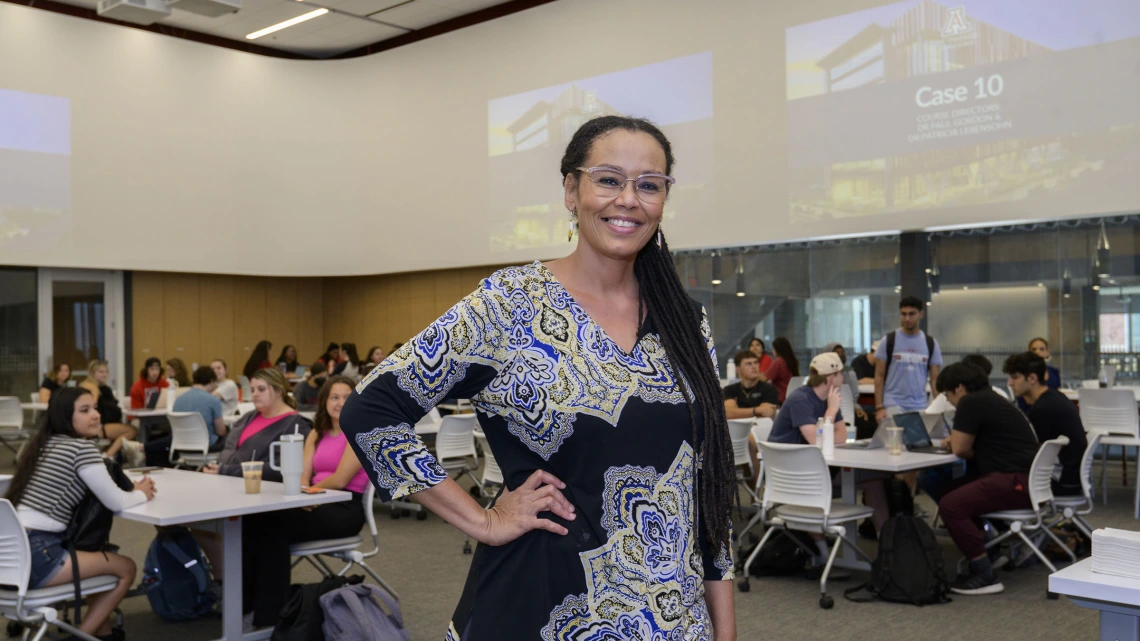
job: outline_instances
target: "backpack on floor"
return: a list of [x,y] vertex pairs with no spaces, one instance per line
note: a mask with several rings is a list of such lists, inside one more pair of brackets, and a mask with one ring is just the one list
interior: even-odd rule
[[409,641],[409,633],[404,628],[399,604],[393,595],[373,584],[347,585],[319,597],[325,620],[321,628],[327,641]]
[[914,499],[909,486],[905,481],[895,478],[884,479],[886,495],[889,508],[889,515],[892,516],[904,515],[909,516],[914,516]]
[[278,621],[270,638],[271,641],[324,641],[324,636],[321,629],[324,622],[324,614],[319,600],[322,595],[349,584],[360,584],[365,578],[361,575],[353,575],[348,577],[334,576],[326,578],[319,583],[305,584],[291,584],[290,589],[290,596],[279,615]]
[[[949,594],[949,584],[946,578],[940,547],[930,527],[922,520],[905,515],[891,517],[885,524],[879,534],[878,556],[872,564],[872,582],[846,590],[844,594],[847,599],[857,602],[865,602],[877,599],[891,602],[924,605],[950,602]],[[853,596],[862,589],[870,593],[869,597]]]
[[[750,567],[749,572],[751,576],[757,577],[794,575],[803,571],[811,556],[802,546],[796,543],[796,538],[810,549],[815,549],[815,544],[809,535],[795,530],[785,530],[770,537]],[[751,554],[752,550],[741,551],[741,556],[744,560]]]
[[183,621],[195,619],[213,612],[217,603],[216,593],[210,589],[210,582],[205,560],[199,547],[186,528],[167,528],[159,531],[147,552],[141,585],[146,591],[146,595],[154,612],[167,621]]

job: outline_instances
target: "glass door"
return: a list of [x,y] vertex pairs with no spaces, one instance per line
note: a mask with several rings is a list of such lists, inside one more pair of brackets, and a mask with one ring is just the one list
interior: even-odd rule
[[82,380],[86,376],[89,362],[98,359],[106,360],[110,363],[111,378],[108,384],[121,395],[128,381],[124,374],[124,349],[122,272],[97,270],[68,270],[41,268],[39,272],[39,347],[41,375],[51,372],[57,364],[66,363],[71,369],[73,382]]

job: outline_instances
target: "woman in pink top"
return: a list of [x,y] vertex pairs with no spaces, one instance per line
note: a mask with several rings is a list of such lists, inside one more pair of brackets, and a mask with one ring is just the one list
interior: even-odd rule
[[358,459],[347,444],[339,422],[341,410],[346,399],[352,394],[354,382],[345,376],[331,376],[320,389],[313,430],[308,433],[305,443],[302,485],[351,491],[354,500],[284,511],[270,512],[245,517],[242,540],[256,543],[244,547],[243,566],[245,612],[253,611],[255,627],[274,626],[280,611],[286,603],[291,570],[289,548],[291,544],[317,540],[345,538],[359,535],[365,523],[363,496],[369,481]]

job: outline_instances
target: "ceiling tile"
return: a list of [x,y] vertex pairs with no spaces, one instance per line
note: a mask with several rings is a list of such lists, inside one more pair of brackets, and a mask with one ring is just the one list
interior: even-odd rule
[[365,23],[358,24],[348,24],[317,32],[304,35],[276,46],[282,49],[309,55],[327,56],[399,35],[401,31],[377,25],[375,26]]
[[404,5],[369,16],[377,20],[412,29],[418,29],[438,23],[459,15],[459,12],[453,11],[417,0],[414,2]]
[[[238,40],[243,40],[246,34],[253,32],[313,11],[312,7],[305,6],[295,2],[287,2],[283,1],[265,10],[248,15],[218,26],[216,29],[210,29],[213,33]],[[271,36],[265,36],[252,42],[264,45]],[[317,22],[328,18],[329,14],[315,18],[308,22]]]

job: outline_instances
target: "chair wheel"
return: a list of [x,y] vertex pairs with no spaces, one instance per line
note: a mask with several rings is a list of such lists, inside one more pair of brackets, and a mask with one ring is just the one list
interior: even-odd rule
[[426,510],[421,510],[416,512],[416,516],[415,517],[417,521],[425,521],[427,518],[427,514]]
[[1047,598],[1050,600],[1055,600],[1059,599],[1059,594],[1054,592],[1047,591]]
[[469,490],[470,495],[476,499],[481,498],[482,494],[479,487],[473,485]]
[[744,579],[738,583],[738,590],[743,593],[746,593],[750,591],[750,583],[748,579]]
[[399,510],[393,510],[390,514],[390,519],[395,520],[399,519],[401,516],[401,514]]
[[472,548],[470,544],[471,543],[465,542],[464,544],[463,551],[462,549],[463,554],[472,554]]
[[9,638],[14,637],[18,637],[22,635],[24,629],[24,625],[16,621],[9,621],[7,625],[7,635]]
[[825,594],[821,596],[819,604],[822,609],[830,609],[834,606],[834,602],[831,596]]

